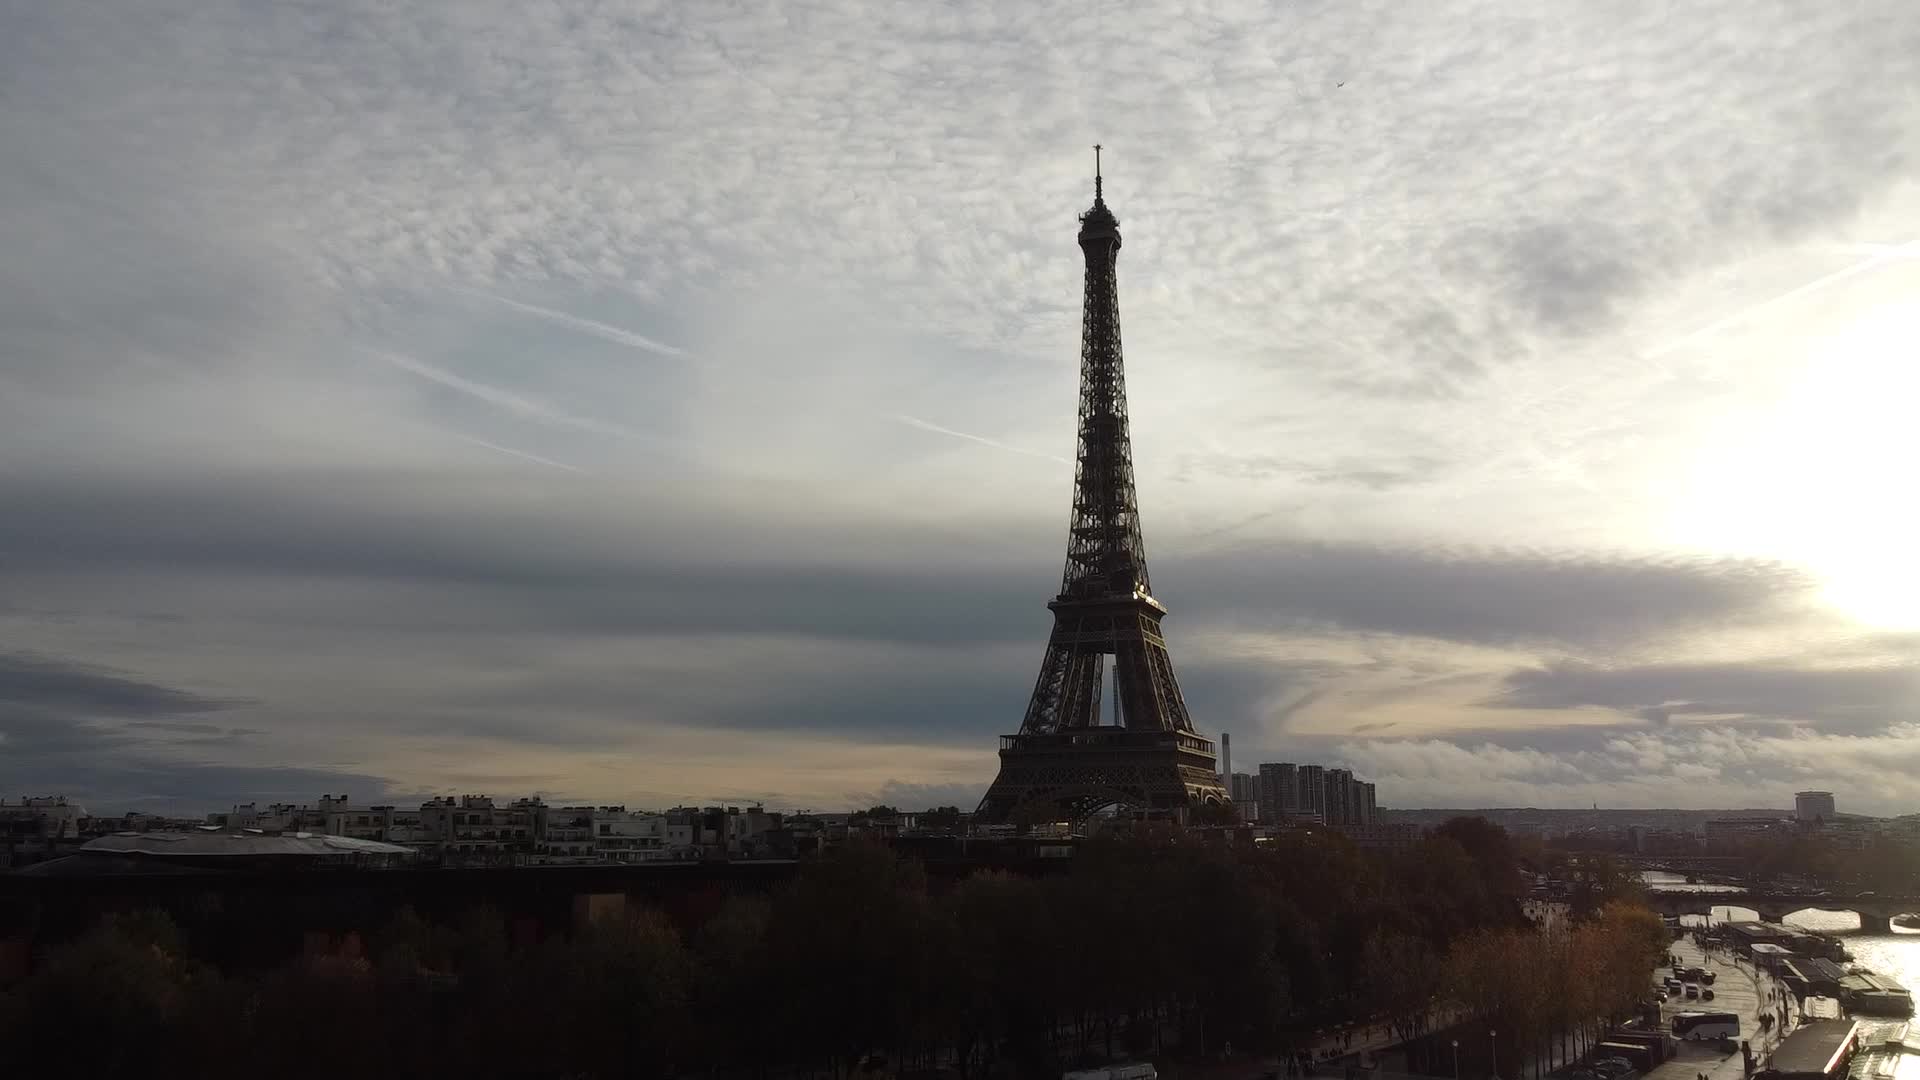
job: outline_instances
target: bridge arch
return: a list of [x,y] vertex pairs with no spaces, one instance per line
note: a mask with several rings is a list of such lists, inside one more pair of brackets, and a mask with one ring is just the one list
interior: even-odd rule
[[1729,908],[1750,911],[1761,921],[1779,923],[1801,912],[1846,913],[1856,915],[1861,932],[1882,934],[1890,932],[1893,917],[1920,911],[1920,898],[1888,897],[1816,897],[1783,893],[1686,890],[1682,891],[1654,891],[1648,899],[1653,910],[1672,915],[1712,914],[1715,909]]
[[[1910,912],[1852,901],[1835,901],[1810,904],[1779,913],[1777,920],[1770,917],[1770,921],[1784,922],[1796,915],[1808,912],[1827,914],[1849,914],[1856,917],[1859,932],[1885,935],[1892,931],[1892,919]],[[1834,932],[1848,932],[1843,928]]]

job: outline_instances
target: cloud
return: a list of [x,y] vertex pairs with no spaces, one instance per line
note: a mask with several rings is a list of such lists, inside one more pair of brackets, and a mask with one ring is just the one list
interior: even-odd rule
[[[699,509],[670,490],[642,492],[610,513],[594,492],[360,476],[335,470],[305,478],[235,473],[183,483],[132,475],[66,474],[60,487],[0,485],[6,498],[42,508],[0,528],[12,557],[2,581],[27,604],[15,618],[45,639],[78,651],[115,638],[97,614],[58,621],[26,614],[61,600],[87,613],[105,596],[136,595],[168,612],[171,669],[246,689],[246,742],[287,755],[359,747],[341,769],[378,770],[397,788],[497,779],[592,798],[633,798],[573,773],[591,759],[642,755],[658,770],[707,775],[705,788],[655,778],[646,791],[828,802],[833,791],[879,797],[881,782],[917,783],[897,771],[865,785],[781,779],[778,759],[746,741],[730,777],[699,772],[712,739],[814,740],[823,759],[835,745],[910,743],[923,762],[947,753],[967,774],[940,780],[952,792],[985,782],[994,738],[1016,727],[1050,621],[1041,606],[1057,582],[1053,530],[957,536],[939,528],[783,513],[778,533],[757,529],[765,502],[710,501]],[[1176,608],[1167,629],[1190,706],[1208,729],[1232,728],[1249,752],[1367,724],[1385,735],[1456,729],[1504,714],[1578,708],[1577,698],[1484,701],[1519,659],[1539,650],[1633,648],[1713,626],[1763,624],[1791,613],[1799,577],[1767,564],[1498,552],[1423,551],[1294,542],[1166,563],[1161,574]],[[463,746],[462,765],[435,763],[426,747]],[[329,710],[314,716],[313,693],[324,683]]]
[[134,679],[108,669],[57,658],[17,653],[0,653],[0,704],[52,709],[103,717],[140,717],[206,713],[233,707],[237,702],[199,695],[188,691]]
[[117,814],[132,810],[190,817],[243,803],[314,802],[321,793],[350,792],[357,803],[416,804],[426,796],[410,790],[393,788],[380,777],[318,768],[220,765],[165,760],[97,759],[55,762],[39,759],[0,762],[0,787],[11,791],[64,794],[96,814]]
[[[693,503],[674,491],[631,490],[626,505],[608,508],[594,489],[561,490],[331,471],[301,479],[239,473],[180,481],[136,475],[67,475],[57,484],[0,480],[0,494],[40,511],[0,524],[15,573],[241,573],[522,590],[516,609],[537,616],[554,604],[570,605],[589,626],[672,632],[770,631],[955,643],[1027,632],[1034,608],[1049,595],[1063,542],[1036,522],[995,536],[997,521],[974,522],[966,531],[853,516],[840,507],[817,514],[749,498]],[[1802,571],[1766,562],[1725,558],[1410,548],[1295,540],[1236,546],[1193,561],[1179,555],[1154,560],[1173,607],[1241,625],[1407,635],[1482,644],[1609,645],[1687,627],[1726,626],[1791,616],[1811,585]],[[935,552],[953,576],[929,575],[925,560]],[[765,513],[782,515],[778,531],[762,529]]]
[[[1649,797],[1593,732],[1889,739],[1903,705],[1900,651],[1819,599],[1847,561],[1812,543],[1785,562],[1756,528],[1703,535],[1687,523],[1727,519],[1729,480],[1704,466],[1744,440],[1791,428],[1860,462],[1909,460],[1898,425],[1857,424],[1905,357],[1823,365],[1822,343],[1901,305],[1913,262],[1832,245],[1904,237],[1914,214],[1920,19],[1910,4],[1705,3],[1629,15],[1592,5],[1523,15],[1487,0],[1405,8],[1133,5],[1082,25],[1012,2],[941,14],[830,0],[797,17],[687,5],[644,13],[568,0],[536,9],[489,0],[265,10],[244,0],[155,0],[15,12],[0,44],[0,496],[0,569],[10,711],[4,783],[68,782],[100,799],[225,798],[297,784],[396,793],[488,784],[621,798],[957,799],[992,772],[991,742],[1028,693],[1060,564],[1073,432],[1083,269],[1072,218],[1089,200],[1085,143],[1108,145],[1107,190],[1126,237],[1120,285],[1141,512],[1184,688],[1208,727],[1232,723],[1250,750],[1335,747],[1351,732],[1504,747],[1494,772],[1376,753],[1426,797]],[[1741,479],[1802,529],[1846,533],[1899,490],[1776,465]],[[1601,787],[1548,783],[1523,743],[1575,747]],[[1779,406],[1813,376],[1833,381],[1830,436]]]
[[1780,618],[1802,600],[1812,584],[1795,568],[1753,560],[1500,550],[1398,549],[1360,545],[1296,542],[1291,544],[1243,545],[1229,555],[1211,555],[1206,562],[1214,572],[1190,577],[1176,558],[1172,574],[1183,579],[1181,604],[1275,625],[1321,624],[1353,631],[1412,635],[1484,644],[1531,644],[1553,646],[1617,646],[1650,635],[1674,630]]
[[1039,458],[1064,464],[1072,464],[1067,459],[1052,455],[1044,454],[1008,445],[999,441],[958,431],[929,422],[916,417],[900,414],[892,418],[898,422],[914,428],[973,442],[1017,454]]
[[617,437],[631,437],[634,433],[620,426],[576,415],[542,402],[477,381],[414,358],[382,350],[372,350],[374,355],[400,369],[432,382],[493,405],[513,414],[578,428],[589,432]]
[[462,440],[495,452],[545,466],[571,472],[584,474],[586,470],[528,452],[507,447],[469,436],[456,436]]
[[1517,708],[1552,709],[1595,706],[1640,714],[1659,723],[1690,717],[1738,718],[1806,724],[1817,721],[1830,731],[1879,731],[1913,715],[1920,702],[1920,664],[1909,659],[1818,667],[1790,658],[1711,664],[1671,664],[1614,667],[1568,662],[1511,673],[1496,704]]
[[984,796],[987,784],[950,784],[908,783],[890,780],[877,792],[871,805],[889,805],[901,809],[919,809],[943,806],[953,806],[970,812]]
[[621,344],[645,351],[673,357],[681,357],[687,355],[684,350],[602,322],[541,305],[524,302],[472,289],[454,289],[458,293],[505,306],[514,310],[529,314]]

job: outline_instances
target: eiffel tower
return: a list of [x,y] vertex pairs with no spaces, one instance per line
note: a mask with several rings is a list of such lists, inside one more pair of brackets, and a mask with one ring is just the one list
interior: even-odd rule
[[[1117,219],[1105,203],[1096,145],[1095,202],[1079,219],[1085,274],[1077,459],[1066,561],[1059,595],[1048,604],[1055,622],[1020,732],[1001,737],[1001,769],[975,815],[983,822],[1021,825],[1081,820],[1106,806],[1173,817],[1201,803],[1225,803],[1212,742],[1197,733],[1187,712],[1159,626],[1166,609],[1151,593],[1137,508],[1130,448],[1117,296],[1116,264],[1121,242]],[[1112,656],[1116,699],[1110,716],[1102,708],[1105,662]]]

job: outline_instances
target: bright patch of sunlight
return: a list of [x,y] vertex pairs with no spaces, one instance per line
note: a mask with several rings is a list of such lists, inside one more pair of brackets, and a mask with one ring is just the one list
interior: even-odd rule
[[1809,569],[1821,577],[1825,601],[1860,622],[1887,629],[1920,629],[1920,499],[1915,490],[1920,464],[1920,300],[1873,307],[1814,341],[1770,408],[1742,417],[1738,426],[1713,439],[1694,462],[1688,497],[1676,512],[1681,533],[1690,541],[1720,550],[1780,559]]

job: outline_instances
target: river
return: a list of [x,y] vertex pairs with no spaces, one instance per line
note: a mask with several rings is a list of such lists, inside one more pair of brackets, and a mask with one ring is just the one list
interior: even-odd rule
[[[1920,990],[1920,931],[1908,931],[1896,926],[1890,934],[1864,934],[1858,931],[1858,918],[1853,912],[1806,909],[1786,916],[1784,921],[1789,924],[1839,937],[1856,962],[1877,973],[1889,976],[1910,989]],[[1726,886],[1686,884],[1683,876],[1659,872],[1647,872],[1643,876],[1649,887],[1657,891],[1725,891]],[[1716,906],[1710,916],[1714,922],[1758,920],[1757,912],[1748,908]],[[1700,925],[1705,916],[1685,916],[1682,921],[1688,925]]]

